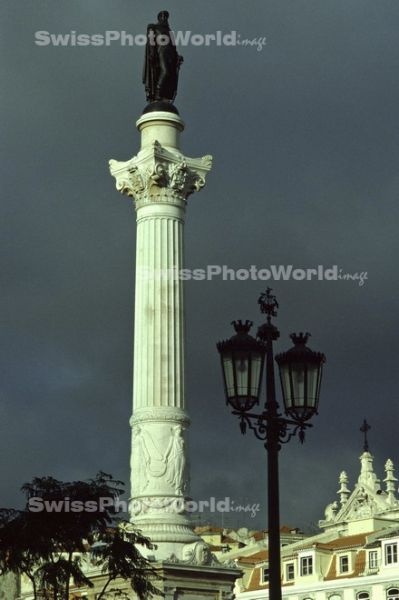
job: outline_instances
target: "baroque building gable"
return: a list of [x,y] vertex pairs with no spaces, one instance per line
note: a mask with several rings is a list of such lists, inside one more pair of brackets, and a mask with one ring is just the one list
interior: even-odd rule
[[326,529],[363,519],[382,518],[397,518],[399,511],[399,502],[395,495],[396,479],[394,475],[394,467],[392,462],[389,458],[385,465],[386,476],[384,480],[386,490],[382,489],[381,483],[373,469],[373,457],[367,449],[360,457],[361,469],[356,485],[351,493],[348,487],[348,478],[345,471],[341,472],[339,479],[340,487],[337,492],[340,500],[331,502],[325,509],[325,518],[318,523],[321,528]]

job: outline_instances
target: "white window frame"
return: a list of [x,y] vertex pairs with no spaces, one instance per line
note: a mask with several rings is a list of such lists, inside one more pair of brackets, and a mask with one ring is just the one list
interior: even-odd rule
[[378,566],[378,551],[376,550],[370,550],[368,554],[368,567],[371,571],[371,569],[376,569]]
[[365,591],[361,591],[356,594],[356,600],[370,600],[370,592]]
[[[386,596],[387,600],[397,600],[399,597],[399,588],[397,587],[392,587],[386,590]],[[390,595],[390,593],[391,591],[392,593],[392,595]],[[395,594],[394,596],[393,594],[394,592]]]
[[[295,580],[295,563],[293,562],[287,562],[285,566],[285,580],[287,581],[291,581]],[[292,568],[292,576],[289,576],[289,569]]]
[[[308,555],[300,556],[299,561],[299,572],[301,577],[305,577],[308,576],[313,575],[314,569],[314,558],[312,554]],[[303,571],[307,571],[306,573]]]
[[[339,574],[343,574],[350,573],[350,555],[348,554],[347,554],[338,555]],[[343,559],[346,559],[346,567],[344,570],[342,567],[342,563]]]
[[[384,548],[384,556],[385,564],[386,566],[397,565],[398,563],[398,542],[388,542],[390,543],[385,543]],[[391,551],[389,559],[388,558],[389,550]]]
[[[261,584],[264,584],[269,583],[269,568],[268,566],[264,566],[262,567],[261,568]],[[267,572],[267,577],[265,577],[265,572]]]

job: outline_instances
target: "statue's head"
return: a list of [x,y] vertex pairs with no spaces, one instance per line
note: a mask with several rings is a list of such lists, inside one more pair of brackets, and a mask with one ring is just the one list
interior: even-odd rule
[[167,11],[161,11],[158,15],[158,22],[161,23],[167,23],[169,18],[169,12]]

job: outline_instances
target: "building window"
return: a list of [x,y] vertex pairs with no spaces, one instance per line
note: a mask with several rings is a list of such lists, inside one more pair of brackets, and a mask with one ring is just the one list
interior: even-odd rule
[[387,599],[390,600],[399,600],[399,589],[397,588],[392,588],[387,591]]
[[311,556],[305,556],[300,558],[300,572],[301,576],[305,576],[314,574],[313,573],[313,557]]
[[349,557],[348,555],[344,555],[339,557],[339,572],[341,573],[345,573],[349,572]]
[[369,564],[369,569],[376,569],[378,565],[378,555],[377,551],[370,551],[369,554],[369,561],[368,566]]
[[295,572],[294,563],[288,563],[286,566],[286,579],[287,581],[291,581],[295,579]]
[[398,563],[398,548],[397,543],[393,543],[391,544],[387,544],[385,547],[385,561],[387,565],[394,564]]
[[261,583],[264,584],[268,583],[269,581],[269,568],[265,567],[261,568]]
[[338,594],[334,594],[330,596],[329,595],[328,600],[342,600],[342,597]]
[[370,600],[370,596],[368,592],[359,592],[356,597],[356,600]]

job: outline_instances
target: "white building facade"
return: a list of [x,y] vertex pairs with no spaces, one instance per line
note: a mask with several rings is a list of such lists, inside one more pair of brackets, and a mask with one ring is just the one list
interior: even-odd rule
[[[348,487],[348,478],[345,472],[341,473],[339,480],[338,499],[325,508],[325,518],[319,522],[321,533],[282,547],[282,595],[285,600],[399,600],[399,501],[396,495],[397,482],[392,461],[388,460],[385,465],[385,477],[382,486],[373,469],[373,456],[365,449],[360,458],[361,469],[358,480],[352,492]],[[261,555],[257,549],[252,566],[244,578],[236,586],[238,600],[264,600],[269,598],[268,581],[268,562],[267,551]]]

